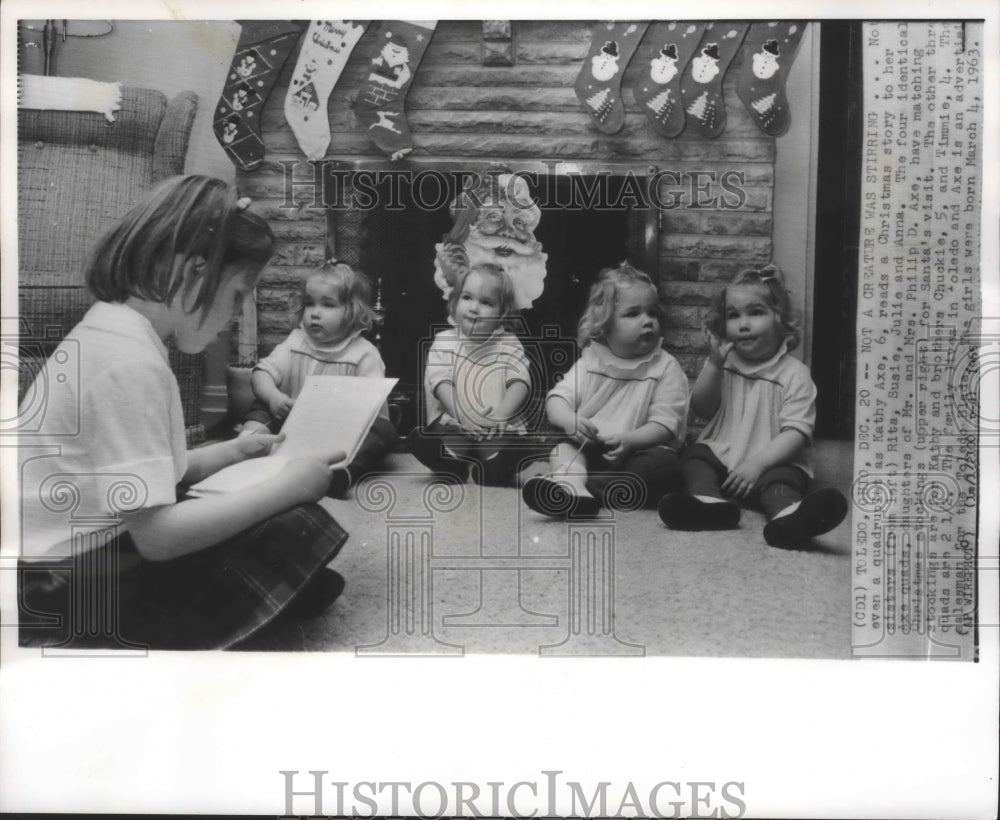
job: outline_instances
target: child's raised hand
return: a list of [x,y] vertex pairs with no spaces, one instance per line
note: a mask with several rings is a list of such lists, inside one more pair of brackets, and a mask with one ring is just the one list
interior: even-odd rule
[[724,366],[725,362],[735,345],[734,341],[723,341],[708,329],[704,327],[703,332],[706,341],[709,347],[709,359],[715,366],[720,368]]
[[268,405],[270,412],[275,418],[280,420],[286,417],[294,403],[293,399],[284,393],[280,393],[269,401]]
[[726,493],[737,498],[744,499],[750,494],[755,487],[764,470],[752,459],[747,459],[736,466],[729,474],[721,485],[721,489]]

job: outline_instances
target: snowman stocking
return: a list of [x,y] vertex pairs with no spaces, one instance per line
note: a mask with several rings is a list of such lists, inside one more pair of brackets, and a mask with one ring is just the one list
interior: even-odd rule
[[325,155],[330,142],[330,128],[327,107],[329,96],[366,26],[349,21],[329,20],[313,20],[308,30],[293,73],[284,105],[285,117],[306,157],[311,160],[321,159]]
[[301,35],[301,27],[290,22],[248,20],[243,22],[237,48],[213,119],[213,130],[217,139],[236,166],[245,171],[255,170],[263,160],[264,146],[260,131],[260,113],[291,51]]
[[685,68],[692,57],[704,31],[705,23],[655,22],[649,29],[647,58],[649,65],[648,72],[644,69],[634,88],[634,97],[656,131],[666,137],[675,137],[682,132],[685,124],[684,108],[680,103],[680,80]]
[[405,102],[415,74],[434,32],[437,21],[397,21],[383,21],[376,40],[378,53],[371,61],[372,66],[352,107],[359,122],[366,130],[378,148],[394,161],[413,151],[412,137],[405,113]]
[[773,136],[781,136],[790,126],[790,114],[785,90],[788,73],[804,31],[804,24],[783,22],[753,22],[744,41],[743,62],[737,81],[737,93],[763,132]]
[[745,23],[722,21],[715,21],[707,24],[696,53],[681,78],[681,95],[688,121],[703,136],[716,139],[725,129],[726,114],[722,85],[727,70],[741,43],[749,25]]
[[578,98],[586,107],[596,127],[605,134],[615,134],[624,126],[625,112],[621,91],[622,77],[649,23],[606,22],[597,27],[584,65],[575,82],[575,91]]

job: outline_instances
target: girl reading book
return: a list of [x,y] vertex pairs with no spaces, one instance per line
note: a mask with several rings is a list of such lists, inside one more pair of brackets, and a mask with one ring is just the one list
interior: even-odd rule
[[[330,483],[330,465],[344,453],[321,453],[289,460],[280,473],[241,492],[178,501],[178,485],[189,485],[229,465],[264,453],[282,437],[263,432],[187,451],[179,388],[168,364],[167,342],[185,353],[200,353],[227,325],[273,253],[273,236],[266,222],[251,212],[229,184],[207,176],[186,176],[163,181],[96,243],[86,268],[86,283],[97,301],[49,359],[36,384],[51,386],[37,432],[21,434],[22,559],[18,569],[21,644],[178,649],[226,648],[236,644],[282,613],[312,615],[329,605],[345,585],[342,578],[327,567],[348,536],[317,503]],[[69,361],[79,378],[64,378]]]

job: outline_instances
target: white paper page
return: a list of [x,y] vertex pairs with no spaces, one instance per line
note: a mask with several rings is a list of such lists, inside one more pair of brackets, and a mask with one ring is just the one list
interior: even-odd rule
[[379,379],[344,376],[312,376],[307,380],[282,429],[286,439],[275,448],[274,454],[291,458],[342,449],[348,456],[348,462],[352,459],[397,380],[393,378]]
[[277,445],[269,456],[245,460],[217,472],[190,488],[187,494],[193,498],[240,490],[277,475],[290,459],[343,451],[347,457],[330,467],[350,463],[397,380],[393,378],[378,379],[343,376],[313,376],[307,380],[282,429],[285,439]]

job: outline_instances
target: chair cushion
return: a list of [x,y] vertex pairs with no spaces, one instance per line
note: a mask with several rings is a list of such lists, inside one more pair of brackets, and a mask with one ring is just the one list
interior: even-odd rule
[[[20,390],[22,396],[34,372],[31,361],[40,355],[47,356],[93,302],[85,290],[83,275],[87,257],[95,241],[123,215],[160,179],[183,171],[188,138],[198,99],[192,92],[183,92],[168,103],[166,96],[155,90],[123,87],[121,105],[112,124],[97,112],[19,109],[18,114],[18,186],[19,314],[26,334],[21,352],[26,366],[21,369]],[[203,355],[183,356],[171,350],[171,362],[180,385],[190,443],[196,443],[205,436],[200,421]]]

